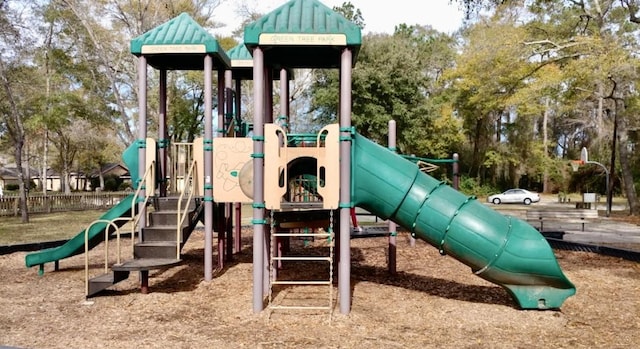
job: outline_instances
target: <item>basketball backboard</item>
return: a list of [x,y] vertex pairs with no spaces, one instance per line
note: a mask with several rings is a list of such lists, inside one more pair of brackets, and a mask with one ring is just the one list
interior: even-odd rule
[[586,164],[588,161],[588,152],[586,147],[584,147],[581,149],[581,153],[580,160],[583,161],[581,162]]

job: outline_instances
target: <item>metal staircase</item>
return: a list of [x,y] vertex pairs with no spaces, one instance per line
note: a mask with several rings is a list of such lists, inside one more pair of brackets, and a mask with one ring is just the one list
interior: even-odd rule
[[[180,252],[202,215],[204,206],[199,199],[191,199],[187,204],[185,199],[181,197],[164,197],[160,198],[153,198],[153,210],[149,212],[148,225],[142,228],[137,240],[132,233],[133,247],[133,258],[120,262],[120,248],[119,237],[117,243],[118,253],[118,260],[109,267],[106,261],[103,273],[89,279],[87,270],[86,296],[90,297],[121,281],[126,280],[132,271],[138,271],[142,273],[142,279],[141,292],[146,293],[148,285],[144,282],[148,275],[148,271],[170,267],[181,263]],[[186,211],[186,220],[181,218]],[[104,248],[108,250],[108,245]]]

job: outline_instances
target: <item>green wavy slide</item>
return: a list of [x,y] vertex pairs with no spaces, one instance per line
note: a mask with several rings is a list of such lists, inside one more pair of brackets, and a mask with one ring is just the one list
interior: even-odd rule
[[[44,270],[43,268],[45,263],[58,261],[79,254],[84,253],[85,233],[86,228],[79,232],[79,233],[62,245],[60,246],[31,253],[25,256],[25,262],[27,267],[40,266],[40,274]],[[135,194],[131,194],[124,198],[116,205],[103,214],[97,219],[104,220],[110,220],[131,215],[132,203]],[[129,170],[132,183],[137,183],[138,179],[138,151],[139,147],[138,143],[133,143],[122,153],[122,158]],[[104,241],[104,234],[109,225],[106,223],[101,222],[95,224],[90,228],[88,236],[90,249]],[[119,227],[127,222],[123,220],[119,220],[113,223]],[[113,233],[114,228],[110,227],[110,234]]]
[[[65,243],[60,246],[31,253],[25,256],[25,262],[27,267],[37,266],[38,265],[43,266],[45,263],[58,261],[62,259],[84,253],[85,235],[86,228]],[[100,216],[99,220],[110,220],[125,216],[130,216],[134,194],[131,194],[123,199],[116,205]],[[103,222],[99,222],[90,227],[88,236],[90,249],[103,242],[105,237],[104,233],[109,225]],[[127,222],[123,219],[113,223],[120,227]],[[114,230],[112,226],[110,229]]]
[[576,288],[563,273],[548,242],[534,227],[517,218],[503,215],[479,202],[473,197],[467,197],[449,186],[420,171],[415,164],[356,133],[353,145],[352,172],[354,204],[384,219],[389,219],[409,230],[416,237],[439,249],[440,253],[448,255],[469,266],[474,274],[507,290],[522,309],[557,309],[569,297],[575,294]]

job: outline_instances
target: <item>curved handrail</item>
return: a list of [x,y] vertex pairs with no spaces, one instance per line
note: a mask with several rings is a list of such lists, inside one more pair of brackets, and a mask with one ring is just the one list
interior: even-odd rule
[[[133,255],[135,247],[135,228],[137,225],[141,216],[135,214],[135,207],[138,203],[139,197],[142,190],[147,188],[142,183],[146,183],[149,176],[153,179],[155,179],[155,161],[151,161],[139,183],[139,185],[135,192],[132,200],[132,204],[131,211],[132,215],[131,217],[134,222],[131,226],[131,243],[132,241],[131,250]],[[143,207],[146,207],[150,196],[149,191],[145,190],[145,197],[143,203]],[[120,252],[119,237],[118,239],[118,252]]]
[[[148,166],[132,199],[131,206],[131,216],[127,217],[120,217],[109,220],[103,219],[96,220],[90,223],[85,230],[85,287],[86,295],[89,294],[89,232],[93,225],[100,223],[106,223],[105,230],[105,252],[104,273],[108,273],[109,267],[109,260],[108,256],[109,250],[109,226],[115,227],[116,241],[116,264],[121,264],[121,231],[116,222],[123,221],[132,222],[131,227],[132,255],[135,247],[135,229],[142,215],[136,213],[136,209],[141,191],[146,187],[141,184],[146,182],[148,178],[155,179],[155,161],[151,161],[150,165]],[[145,197],[142,205],[146,206],[153,190],[145,191]]]
[[188,188],[189,195],[186,201],[188,203],[192,200],[194,191],[193,188],[197,186],[197,176],[195,176],[193,172],[196,167],[197,161],[194,159],[191,164],[187,175],[185,178],[185,185],[182,191],[178,200],[177,215],[176,242],[176,259],[180,259],[180,250],[181,248],[180,243],[180,238],[183,224],[188,212],[187,208],[182,213],[182,204],[184,196],[187,191],[187,187],[186,185],[189,181],[191,184]]
[[[115,229],[117,238],[118,240],[120,236],[119,232],[119,228],[116,223],[116,222],[120,220],[130,220],[130,218],[125,218],[119,217],[121,218],[110,219],[112,220],[100,219],[96,220],[92,222],[86,227],[85,232],[85,239],[84,243],[85,247],[85,286],[86,296],[89,292],[89,253],[88,255],[89,247],[89,232],[92,227],[96,224],[101,223],[107,223],[104,230],[105,234],[105,258],[104,273],[108,273],[108,264],[109,242],[109,226],[113,226]],[[119,254],[118,256],[118,264],[119,262]]]

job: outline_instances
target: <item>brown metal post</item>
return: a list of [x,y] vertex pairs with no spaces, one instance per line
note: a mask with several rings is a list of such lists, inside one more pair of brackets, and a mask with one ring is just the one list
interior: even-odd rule
[[213,213],[214,206],[213,204],[212,181],[212,153],[211,149],[212,141],[212,129],[213,125],[212,114],[212,78],[213,60],[210,55],[206,55],[204,59],[204,84],[205,106],[204,117],[205,125],[204,148],[204,184],[204,219],[205,223],[204,270],[204,277],[205,281],[211,281],[213,277],[213,222],[214,218]]
[[[227,243],[226,239],[225,204],[217,204],[216,207],[218,214],[216,215],[218,224],[217,223],[218,249],[218,260],[217,269],[221,271],[224,267],[225,255],[226,250],[225,245]],[[218,102],[217,109],[217,137],[225,137],[225,105],[224,101],[225,97],[225,75],[223,71],[218,70],[217,75],[217,98]]]
[[[389,230],[388,245],[388,269],[389,273],[394,274],[396,273],[397,249],[397,228],[396,223],[390,220],[388,226]],[[396,124],[395,120],[389,120],[388,125],[388,147],[390,151],[396,152]]]
[[338,281],[340,312],[347,315],[350,311],[351,305],[350,260],[351,262],[350,239],[350,221],[351,195],[351,143],[352,139],[351,126],[351,120],[352,56],[352,52],[349,48],[345,48],[342,52],[340,70],[340,104],[339,108],[340,112],[340,144],[339,148],[340,156],[340,186],[339,205],[340,209],[339,252],[339,259],[338,263],[339,269]]
[[159,110],[158,133],[158,157],[159,163],[157,167],[157,175],[160,179],[159,192],[159,197],[167,197],[167,183],[166,179],[167,175],[167,149],[169,144],[168,139],[168,135],[166,126],[167,122],[166,114],[167,110],[167,71],[163,69],[159,71]]
[[[235,218],[236,222],[235,227],[234,241],[235,249],[235,253],[240,253],[242,248],[241,246],[242,230],[242,213],[241,215],[242,207],[242,203],[235,203],[235,209],[236,213]],[[239,115],[235,115],[236,119],[240,119],[241,107],[241,97],[242,93],[241,84],[241,80],[237,79],[235,82],[235,96],[236,94],[235,103],[235,111]],[[238,125],[239,128],[242,125]]]
[[264,309],[263,293],[264,261],[265,235],[264,237],[265,227],[264,174],[264,91],[264,54],[261,47],[257,46],[253,52],[254,102],[253,156],[253,166],[254,170],[253,179],[253,253],[253,309],[254,313],[259,313]]
[[459,190],[459,176],[460,178],[459,169],[459,154],[454,152],[453,157],[453,166],[452,164],[453,172],[453,179],[452,183],[454,189]]
[[[147,133],[146,121],[147,113],[147,60],[145,56],[140,56],[138,62],[138,102],[139,106],[138,133],[138,177],[138,182],[133,184],[143,186],[144,182],[142,177],[146,171],[146,149],[145,149]],[[146,208],[143,202],[138,203],[140,217],[138,223],[138,241],[143,242],[142,232],[146,224]],[[148,287],[148,273],[140,272],[141,288]],[[140,190],[140,197],[146,197],[146,191],[144,188]]]
[[[234,106],[233,95],[233,91],[232,70],[226,70],[224,74],[225,98],[225,127],[227,129],[224,136],[228,136],[230,131],[228,128],[232,127],[233,121],[233,110]],[[234,211],[232,203],[225,203],[225,223],[226,243],[226,261],[233,261],[233,247],[234,249],[233,238],[234,233],[233,228],[233,215]]]

